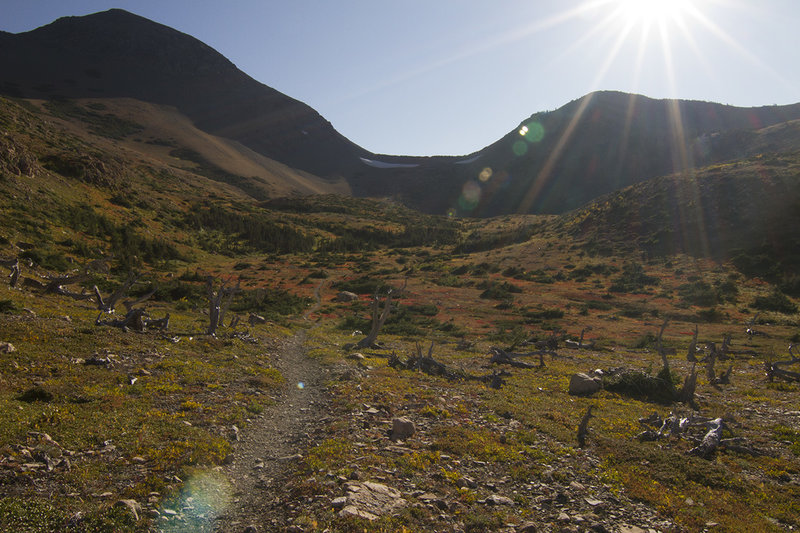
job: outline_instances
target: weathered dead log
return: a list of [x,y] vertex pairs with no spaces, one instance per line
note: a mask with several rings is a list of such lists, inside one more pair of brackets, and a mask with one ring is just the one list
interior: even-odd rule
[[551,332],[551,336],[546,339],[534,342],[535,347],[541,350],[545,349],[550,350],[554,350],[558,349],[559,342],[565,340],[565,331],[558,329],[556,329]]
[[146,326],[145,325],[146,310],[143,308],[136,308],[131,310],[121,319],[115,319],[101,320],[105,312],[101,312],[96,319],[95,324],[97,326],[106,326],[117,327],[126,330],[132,329],[136,331],[144,331]]
[[[82,273],[69,275],[65,276],[51,277],[46,278],[48,282],[44,286],[44,291],[58,294],[67,295],[71,294],[63,287],[65,286],[83,282],[90,278],[87,271]],[[91,298],[91,294],[89,294],[87,299]]]
[[724,423],[722,418],[716,418],[709,423],[709,430],[705,435],[701,443],[687,452],[690,455],[698,456],[704,458],[708,458],[718,447],[721,441]]
[[518,368],[535,368],[536,365],[516,360],[511,355],[501,348],[495,347],[490,347],[490,364],[506,364]]
[[447,377],[448,378],[459,378],[464,376],[447,368],[447,366],[435,360],[432,355],[434,346],[432,342],[427,356],[423,356],[421,347],[417,342],[416,347],[417,356],[408,356],[405,362],[401,361],[394,351],[388,358],[387,363],[390,367],[400,370],[408,370],[422,372],[430,375]]
[[102,296],[97,286],[93,287],[97,302],[98,309],[108,313],[113,312],[118,302],[130,288],[138,279],[140,275],[133,272],[129,272],[127,279],[110,295],[105,300]]
[[162,331],[166,331],[169,326],[170,317],[170,313],[167,313],[164,318],[158,319],[145,319],[144,324],[145,328],[152,329],[158,329]]
[[579,447],[581,448],[585,447],[586,442],[586,438],[588,434],[588,424],[590,419],[595,416],[592,413],[593,405],[588,406],[586,413],[583,416],[578,426],[577,435],[577,439]]
[[389,289],[384,300],[383,309],[380,308],[380,297],[377,289],[373,297],[371,311],[372,322],[370,332],[354,346],[355,349],[370,348],[374,346],[380,331],[393,309],[393,299],[395,295],[399,298],[405,290],[408,280],[406,279],[402,288],[398,290],[393,288]]
[[800,358],[793,353],[794,344],[790,344],[788,351],[791,358],[788,360],[772,362],[764,362],[767,376],[770,382],[777,378],[787,382],[796,382],[800,381],[800,373],[786,370],[781,367],[800,363]]

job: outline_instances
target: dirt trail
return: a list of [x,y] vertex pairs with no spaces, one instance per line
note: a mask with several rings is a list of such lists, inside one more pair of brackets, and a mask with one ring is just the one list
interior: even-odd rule
[[[287,381],[287,386],[274,405],[268,407],[241,432],[240,441],[236,444],[232,462],[223,471],[234,487],[233,500],[224,514],[217,519],[216,532],[242,533],[250,525],[256,526],[258,532],[282,530],[286,525],[286,503],[289,499],[285,493],[285,480],[291,470],[292,463],[296,462],[325,421],[325,395],[324,388],[327,372],[318,362],[308,357],[305,345],[307,334],[305,330],[300,330],[281,345],[275,365]],[[320,305],[321,283],[315,290],[316,305],[305,314],[304,319]]]

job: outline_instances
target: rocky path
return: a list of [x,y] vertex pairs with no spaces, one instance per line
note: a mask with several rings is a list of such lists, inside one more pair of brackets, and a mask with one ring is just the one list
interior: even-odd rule
[[[275,365],[287,381],[287,386],[274,405],[268,407],[242,431],[231,462],[224,471],[233,487],[233,499],[224,515],[218,518],[215,531],[229,533],[280,531],[284,529],[287,510],[286,504],[289,499],[285,493],[285,483],[294,463],[302,458],[302,453],[324,422],[325,399],[324,387],[327,371],[316,361],[308,357],[305,345],[307,335],[304,329],[282,342]],[[304,316],[305,320],[320,304],[321,283],[315,290],[315,304]]]

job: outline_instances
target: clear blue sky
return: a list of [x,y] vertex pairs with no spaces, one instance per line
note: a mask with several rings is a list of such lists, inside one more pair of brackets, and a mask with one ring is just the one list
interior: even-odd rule
[[82,15],[118,7],[186,32],[212,46],[252,77],[312,106],[349,139],[376,153],[422,155],[471,153],[498,139],[535,112],[554,109],[593,90],[620,90],[658,98],[675,97],[746,106],[800,103],[800,0],[229,0],[0,0],[0,29],[16,33],[30,30],[66,15]]

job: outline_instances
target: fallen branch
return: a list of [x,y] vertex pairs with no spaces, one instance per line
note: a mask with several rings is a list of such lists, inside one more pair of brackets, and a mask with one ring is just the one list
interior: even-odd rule
[[724,424],[722,418],[716,418],[710,422],[710,428],[699,445],[691,449],[687,453],[690,455],[698,456],[704,458],[708,458],[716,450],[720,443]]

